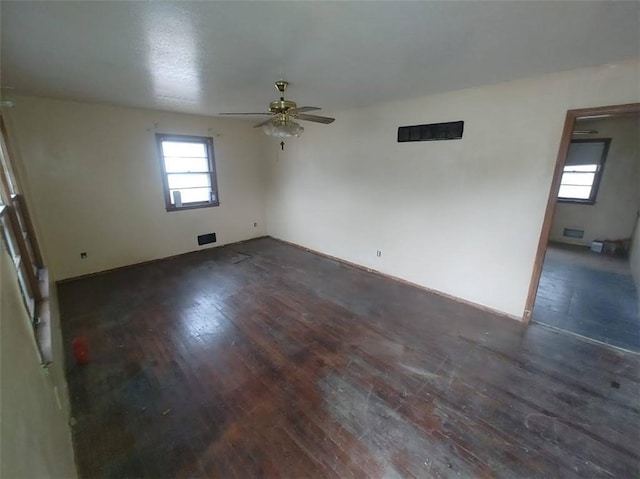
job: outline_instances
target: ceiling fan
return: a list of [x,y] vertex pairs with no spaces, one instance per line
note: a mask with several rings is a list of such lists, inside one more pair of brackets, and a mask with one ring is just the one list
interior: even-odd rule
[[280,100],[272,101],[269,105],[269,112],[253,113],[221,113],[221,115],[270,115],[269,119],[255,125],[254,127],[262,127],[264,132],[268,135],[278,137],[297,137],[301,135],[304,130],[304,128],[294,120],[302,120],[325,124],[329,124],[336,120],[333,118],[306,114],[306,112],[321,110],[320,108],[307,106],[302,107],[298,107],[294,101],[284,99],[284,93],[288,86],[288,81],[280,80],[274,83],[276,88],[280,93]]

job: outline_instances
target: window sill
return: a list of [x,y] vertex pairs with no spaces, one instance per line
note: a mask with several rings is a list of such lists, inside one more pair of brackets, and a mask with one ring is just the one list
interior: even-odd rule
[[170,206],[166,206],[166,211],[168,212],[181,211],[185,210],[205,208],[216,207],[220,205],[219,201],[214,203],[201,203],[185,205],[181,207]]
[[586,200],[572,199],[558,198],[557,201],[559,203],[571,204],[590,205],[594,205],[596,204],[595,200]]

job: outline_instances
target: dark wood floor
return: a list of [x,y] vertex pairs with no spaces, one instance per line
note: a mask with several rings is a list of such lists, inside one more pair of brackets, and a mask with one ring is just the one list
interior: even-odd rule
[[[81,477],[337,477],[638,477],[640,466],[640,358],[537,325],[526,328],[520,324],[306,252],[270,239],[261,239],[61,284],[58,288],[67,353],[67,371],[75,420],[74,442]],[[89,338],[92,362],[83,368],[73,364],[69,341],[79,335]]]

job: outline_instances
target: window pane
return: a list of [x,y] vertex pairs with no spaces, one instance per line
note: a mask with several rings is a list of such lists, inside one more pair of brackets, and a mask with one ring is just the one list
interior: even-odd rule
[[0,166],[4,171],[6,179],[8,183],[9,191],[10,194],[16,194],[17,190],[14,184],[14,177],[10,162],[7,162],[11,160],[8,155],[6,150],[6,146],[4,140],[4,135],[0,139]]
[[16,240],[13,234],[13,229],[11,228],[6,215],[0,219],[0,223],[3,229],[4,233],[4,238],[7,244],[10,254],[14,260],[19,258],[19,252],[17,248]]
[[564,172],[596,172],[598,167],[598,165],[594,164],[589,164],[585,165],[569,165],[564,167]]
[[172,157],[164,157],[165,167],[166,173],[195,172],[209,172],[209,162],[207,158]]
[[169,187],[171,189],[191,188],[200,187],[206,187],[210,188],[211,184],[211,176],[208,174],[167,174]]
[[30,316],[33,316],[34,310],[34,300],[29,293],[27,286],[27,281],[23,273],[22,269],[19,269],[17,273],[18,273],[18,282]]
[[579,186],[561,185],[558,196],[561,198],[578,199],[582,199],[589,200],[591,191],[591,186]]
[[207,157],[207,151],[204,143],[162,141],[163,156],[168,157]]
[[212,201],[211,188],[205,188],[190,189],[174,190],[170,190],[171,203],[175,205],[174,195],[174,191],[180,191],[181,196],[181,200],[183,204],[196,202],[208,202]]
[[156,135],[160,140],[160,155],[166,178],[165,193],[169,198],[169,206],[190,208],[202,205],[217,205],[218,201],[214,176],[215,172],[211,148],[212,144],[210,138],[202,137],[183,137],[179,135]]
[[565,172],[562,177],[561,184],[564,185],[577,185],[590,186],[593,184],[595,177],[595,173],[569,173]]

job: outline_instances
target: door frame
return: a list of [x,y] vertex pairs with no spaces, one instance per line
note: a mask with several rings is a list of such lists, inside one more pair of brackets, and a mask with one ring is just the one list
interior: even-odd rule
[[562,174],[565,164],[576,120],[580,117],[602,115],[640,114],[640,103],[627,104],[569,110],[567,112],[555,166],[549,194],[533,267],[532,275],[522,320],[526,323],[531,322],[532,312],[541,276],[543,263],[550,235]]

